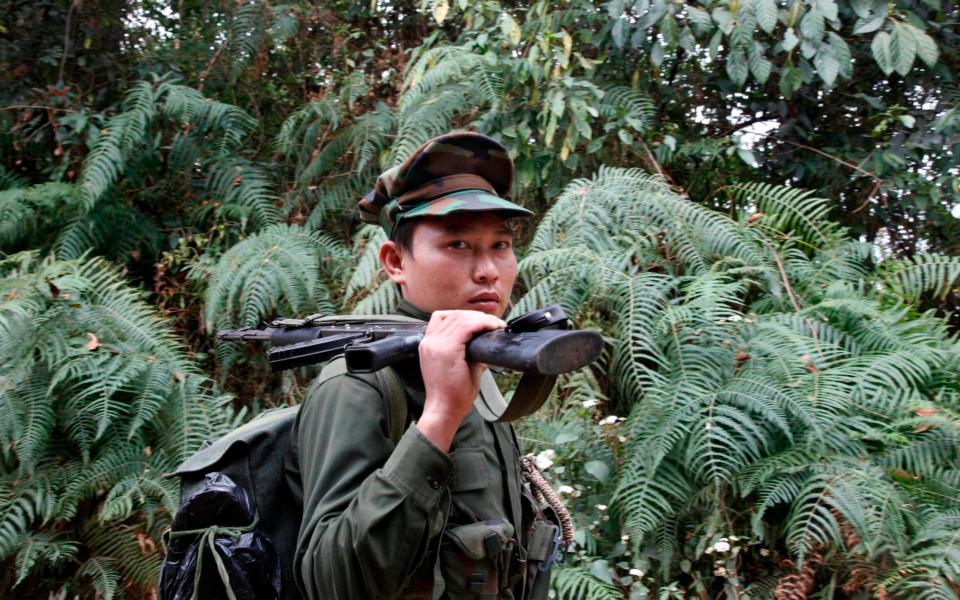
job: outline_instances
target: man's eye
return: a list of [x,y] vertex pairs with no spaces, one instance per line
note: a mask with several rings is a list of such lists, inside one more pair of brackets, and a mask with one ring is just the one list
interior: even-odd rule
[[512,242],[508,241],[499,241],[494,244],[494,248],[500,250],[510,249],[512,246]]
[[448,247],[452,249],[464,249],[468,248],[467,242],[460,240],[456,240],[449,243]]

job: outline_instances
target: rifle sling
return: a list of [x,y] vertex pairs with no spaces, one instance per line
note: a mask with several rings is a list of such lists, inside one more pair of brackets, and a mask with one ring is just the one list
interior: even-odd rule
[[517,387],[509,403],[502,397],[492,377],[487,370],[481,380],[480,394],[475,402],[475,406],[482,418],[489,422],[502,421],[513,421],[528,416],[536,411],[545,403],[557,379],[556,375],[545,375],[531,371],[523,374]]

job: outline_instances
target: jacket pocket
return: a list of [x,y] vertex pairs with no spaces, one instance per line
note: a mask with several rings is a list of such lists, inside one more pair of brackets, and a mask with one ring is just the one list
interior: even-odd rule
[[486,459],[481,448],[459,448],[451,454],[455,470],[455,479],[453,490],[456,493],[487,488],[491,481]]
[[500,581],[505,569],[513,547],[514,528],[510,523],[497,519],[448,528],[444,533],[440,554],[440,564],[446,593],[451,597],[478,600],[494,600],[500,597]]

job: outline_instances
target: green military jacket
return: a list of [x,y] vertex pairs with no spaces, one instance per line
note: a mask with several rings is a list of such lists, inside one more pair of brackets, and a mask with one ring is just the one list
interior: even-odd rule
[[[309,389],[292,432],[288,478],[295,495],[302,497],[303,519],[298,538],[294,569],[300,590],[310,599],[437,598],[520,599],[525,576],[518,559],[523,556],[524,521],[519,453],[512,429],[507,423],[488,423],[473,409],[456,433],[449,455],[438,449],[411,424],[396,445],[391,441],[381,390],[360,378],[345,372]],[[397,367],[408,397],[410,421],[420,416],[425,394],[417,361]],[[430,316],[402,300],[398,313],[425,320]]]

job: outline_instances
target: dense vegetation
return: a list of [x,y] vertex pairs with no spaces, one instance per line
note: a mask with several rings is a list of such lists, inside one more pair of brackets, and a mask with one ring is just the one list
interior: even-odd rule
[[936,0],[785,0],[449,2],[325,3],[10,0],[0,15],[0,459],[0,587],[15,596],[143,597],[153,587],[177,486],[161,477],[196,447],[266,407],[298,401],[310,372],[271,375],[257,352],[213,343],[212,331],[285,314],[388,311],[396,300],[393,286],[382,285],[375,254],[382,232],[358,224],[352,206],[377,175],[433,134],[464,126],[496,136],[514,151],[519,174],[513,198],[541,213],[520,235],[521,279],[514,311],[559,301],[580,325],[602,330],[610,344],[600,364],[564,379],[540,418],[520,424],[521,438],[574,508],[578,541],[554,584],[560,598],[957,598],[960,594],[960,366],[957,325],[960,176],[960,7]]

